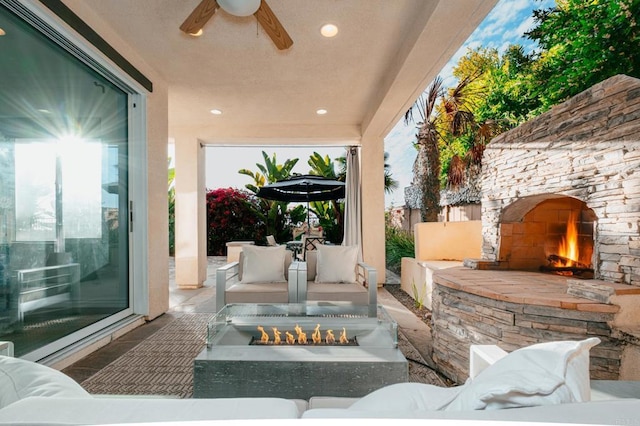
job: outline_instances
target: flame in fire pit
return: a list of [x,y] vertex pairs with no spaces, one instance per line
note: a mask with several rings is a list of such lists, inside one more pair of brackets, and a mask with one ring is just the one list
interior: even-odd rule
[[261,331],[261,339],[260,339],[262,343],[268,343],[269,341],[269,335],[267,334],[262,326],[257,326],[258,330]]
[[327,344],[331,344],[335,343],[336,340],[332,330],[327,330],[325,340]]
[[289,344],[294,344],[295,342],[295,338],[293,334],[288,331],[285,332],[286,338],[286,343]]
[[348,341],[348,340],[346,332],[346,328],[343,327],[342,334],[341,332],[340,339],[340,343],[344,344],[349,342]]
[[320,331],[320,324],[317,324],[317,325],[312,335],[312,339],[313,343],[319,343],[323,340],[322,339]]
[[[285,331],[285,340],[281,338],[282,332],[276,327],[271,327],[273,334],[273,339],[268,335],[263,326],[256,326],[261,333],[260,339],[252,339],[251,345],[257,344],[266,345],[296,345],[308,345],[307,335],[297,323],[294,328],[297,338],[291,331]],[[345,327],[343,327],[338,342],[332,329],[326,330],[324,339],[320,328],[320,324],[317,324],[312,334],[312,342],[315,346],[316,344],[325,345],[345,345],[349,346],[358,345],[355,338],[351,339],[347,338],[347,332]]]
[[280,344],[281,342],[281,333],[282,332],[278,331],[277,327],[272,327],[272,328],[274,335],[274,344]]
[[307,336],[305,332],[303,332],[302,328],[298,325],[296,323],[295,330],[296,332],[298,337],[297,338],[298,344],[306,344],[307,342]]

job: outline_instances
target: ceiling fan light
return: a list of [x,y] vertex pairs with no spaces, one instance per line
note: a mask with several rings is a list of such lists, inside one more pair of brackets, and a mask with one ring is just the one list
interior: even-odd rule
[[337,26],[333,24],[326,24],[322,26],[320,31],[323,36],[329,38],[334,37],[338,32],[339,31]]
[[197,32],[193,33],[189,33],[190,36],[196,37],[200,37],[203,33],[203,29],[199,29]]
[[262,0],[218,0],[217,2],[220,7],[228,13],[235,16],[248,16],[253,15],[259,8]]

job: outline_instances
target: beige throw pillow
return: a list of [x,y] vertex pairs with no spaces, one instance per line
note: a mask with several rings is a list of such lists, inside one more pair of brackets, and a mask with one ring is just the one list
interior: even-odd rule
[[315,281],[318,283],[351,283],[356,282],[356,269],[358,254],[358,246],[343,246],[319,245],[317,248],[317,262],[316,277]]
[[242,283],[286,282],[284,273],[284,269],[286,250],[284,246],[269,247],[249,246],[243,246],[243,264]]

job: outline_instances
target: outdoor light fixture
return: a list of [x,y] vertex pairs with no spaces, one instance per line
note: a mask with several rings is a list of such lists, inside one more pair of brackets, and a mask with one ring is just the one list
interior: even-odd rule
[[326,24],[322,26],[320,31],[323,36],[329,38],[334,37],[338,32],[338,28],[336,25],[332,24]]
[[325,109],[318,109],[316,112],[316,114],[320,115],[324,115],[327,114],[328,111]]
[[261,4],[261,0],[218,0],[217,2],[220,7],[228,13],[237,16],[249,16],[254,14],[259,8]]
[[222,111],[218,109],[213,109],[209,111],[211,112],[210,113],[214,115],[221,115],[222,113]]

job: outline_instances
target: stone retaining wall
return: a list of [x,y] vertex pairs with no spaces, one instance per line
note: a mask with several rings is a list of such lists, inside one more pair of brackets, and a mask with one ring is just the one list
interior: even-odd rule
[[499,259],[501,217],[505,208],[520,200],[531,200],[530,206],[525,203],[524,212],[540,202],[558,195],[572,197],[583,201],[597,216],[594,249],[594,267],[597,278],[612,282],[619,282],[640,286],[640,80],[620,75],[609,79],[576,96],[534,119],[494,139],[486,148],[483,159],[482,200],[483,241],[482,258],[491,262]]
[[521,347],[537,343],[558,340],[580,340],[594,336],[600,338],[602,342],[591,350],[591,379],[618,380],[622,355],[625,343],[617,338],[621,333],[612,331],[608,324],[614,317],[613,313],[590,312],[552,307],[507,302],[479,296],[441,285],[436,283],[433,293],[433,310],[432,325],[433,349],[432,358],[440,372],[460,385],[468,378],[469,358],[469,348],[471,344],[497,344],[503,349],[509,352]]

